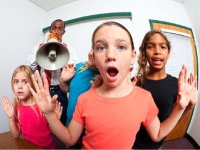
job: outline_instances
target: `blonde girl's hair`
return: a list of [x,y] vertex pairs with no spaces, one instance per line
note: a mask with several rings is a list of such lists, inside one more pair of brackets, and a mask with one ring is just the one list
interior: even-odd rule
[[170,54],[171,46],[170,42],[167,38],[161,31],[156,30],[152,30],[148,32],[147,32],[143,39],[142,43],[139,49],[139,54],[138,61],[139,69],[138,67],[137,78],[138,81],[142,86],[145,76],[148,75],[149,71],[149,68],[146,56],[146,51],[147,45],[150,39],[153,35],[158,34],[163,37],[163,38],[166,42],[167,47],[168,47],[169,52]]
[[14,79],[17,73],[22,72],[24,72],[26,76],[29,81],[30,86],[35,90],[35,88],[33,84],[33,82],[31,78],[31,75],[35,73],[34,72],[29,66],[25,65],[21,65],[15,69],[12,75],[11,82],[12,89],[14,97],[14,105],[16,105],[19,101],[19,100],[14,93]]

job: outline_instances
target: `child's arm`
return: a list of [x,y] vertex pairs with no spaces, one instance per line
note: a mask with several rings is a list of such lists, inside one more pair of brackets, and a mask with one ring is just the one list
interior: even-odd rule
[[18,124],[16,123],[15,116],[15,112],[13,104],[9,103],[9,101],[7,97],[5,95],[2,99],[2,105],[3,109],[7,115],[9,119],[9,126],[10,130],[16,139],[19,135],[20,134],[20,130]]
[[36,71],[35,76],[36,74],[37,82],[36,80],[34,76],[35,75],[32,75],[32,79],[36,90],[35,92],[32,87],[31,88],[29,83],[28,85],[32,94],[33,95],[36,102],[41,111],[44,113],[49,124],[49,126],[53,134],[55,134],[61,141],[67,145],[72,145],[76,143],[76,142],[79,138],[82,132],[83,128],[83,126],[72,119],[68,128],[67,128],[62,124],[57,116],[54,111],[55,105],[56,107],[57,96],[58,95],[56,95],[51,98],[49,91],[49,87],[47,79],[45,73],[42,74],[42,80],[38,71]]
[[63,92],[68,92],[69,90],[68,86],[70,79],[74,76],[76,69],[74,65],[75,64],[68,64],[68,65],[63,67],[59,80],[60,82],[60,87]]
[[65,145],[70,146],[74,145],[78,140],[82,132],[84,127],[76,121],[73,118],[70,122],[68,128],[65,127],[60,121],[55,114],[56,113],[49,113],[45,114],[45,115],[52,133],[62,141]]
[[[169,133],[174,127],[182,115],[185,109],[188,105],[192,97],[193,95],[194,97],[193,90],[196,85],[196,80],[193,80],[193,81],[189,83],[187,80],[186,76],[187,74],[187,70],[185,66],[183,66],[179,75],[178,81],[178,85],[179,91],[177,98],[177,103],[175,106],[175,107],[170,115],[164,122],[160,123],[160,122],[157,116],[152,122],[151,122],[149,126],[146,127],[146,129],[153,141],[159,141],[169,134]],[[194,98],[194,104],[197,99],[195,100]]]

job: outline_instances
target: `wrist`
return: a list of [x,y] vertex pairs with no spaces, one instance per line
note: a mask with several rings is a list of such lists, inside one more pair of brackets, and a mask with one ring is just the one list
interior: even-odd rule
[[61,77],[59,77],[60,84],[61,83],[65,83],[65,80]]
[[10,122],[11,121],[14,121],[15,120],[14,116],[13,116],[9,117]]
[[53,111],[52,112],[44,113],[44,114],[47,119],[54,118],[59,118],[55,115],[57,114]]

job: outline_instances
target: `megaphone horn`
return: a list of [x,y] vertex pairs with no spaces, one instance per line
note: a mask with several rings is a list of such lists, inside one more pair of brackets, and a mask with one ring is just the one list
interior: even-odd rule
[[47,70],[57,70],[63,67],[67,64],[70,56],[69,52],[66,46],[65,47],[62,43],[55,41],[50,41],[41,46],[38,50],[36,54],[36,62],[43,68]]

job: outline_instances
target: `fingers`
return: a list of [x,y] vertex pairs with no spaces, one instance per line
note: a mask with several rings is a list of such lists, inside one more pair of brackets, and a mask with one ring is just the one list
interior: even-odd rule
[[186,84],[187,78],[187,69],[185,65],[183,63],[182,69],[183,67],[183,71],[184,81]]
[[55,106],[57,101],[58,95],[55,95],[51,98],[51,101]]
[[[33,83],[34,86],[37,93],[39,91],[39,87],[37,81],[36,82],[36,77],[33,75],[31,75],[31,76]],[[37,69],[35,72],[36,73],[34,74],[39,73]]]
[[181,70],[179,74],[178,80],[178,84],[180,87],[181,83],[185,82],[184,81],[185,76],[184,78],[185,75],[185,72],[184,65],[183,65]]
[[2,99],[2,106],[4,110],[5,110],[5,109],[9,102],[8,101],[7,97],[3,96]]
[[36,95],[36,94],[34,90],[30,85],[28,82],[27,85],[30,91],[34,98]]
[[93,77],[91,81],[90,79],[91,87],[94,88],[96,87],[97,88],[101,86],[103,82],[102,77],[100,75],[96,75],[94,78]]
[[49,90],[49,84],[45,73],[43,71],[42,77],[44,85],[44,88],[47,90]]
[[[39,90],[43,90],[44,89],[43,82],[38,70],[36,70],[35,74],[37,79],[38,83],[37,82],[38,88]],[[46,74],[44,73],[41,75],[44,76],[43,74]]]

